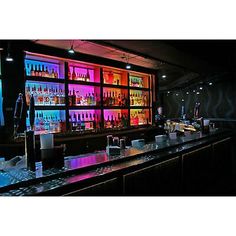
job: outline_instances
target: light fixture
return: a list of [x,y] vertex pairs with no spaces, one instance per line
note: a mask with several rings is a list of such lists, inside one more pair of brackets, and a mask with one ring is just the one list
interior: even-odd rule
[[198,88],[201,90],[204,88],[202,87]]
[[70,49],[68,49],[68,51],[70,54],[74,54],[75,53],[74,48],[74,41],[72,41]]
[[194,93],[197,91],[193,90],[193,94]]
[[170,92],[171,91],[166,92],[169,94]]
[[176,97],[177,96],[180,94],[176,93]]
[[131,66],[128,62],[126,65],[126,69],[131,69]]
[[162,75],[162,78],[166,78],[166,75]]
[[184,102],[184,99],[182,99],[182,102]]
[[13,62],[13,59],[10,55],[10,53],[8,53],[6,59],[4,59],[8,62]]
[[73,44],[70,49],[67,51],[71,54],[74,54],[75,52],[73,48]]
[[210,87],[213,83],[211,82],[209,82]]
[[126,67],[125,65],[126,69],[129,69],[127,70],[131,69],[131,65],[129,63],[129,56],[124,54],[122,58],[124,58],[126,61]]
[[189,93],[190,92],[186,92],[187,96]]
[[198,95],[201,93],[199,92],[195,93]]
[[7,55],[5,59],[7,62],[13,62],[13,59],[10,54],[10,44],[8,41],[7,50]]

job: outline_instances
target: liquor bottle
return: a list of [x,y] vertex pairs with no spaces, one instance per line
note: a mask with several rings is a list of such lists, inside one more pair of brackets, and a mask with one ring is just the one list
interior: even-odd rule
[[87,68],[86,81],[89,82],[90,81],[90,77],[89,70]]
[[34,65],[31,65],[30,75],[33,76],[35,76],[35,69]]
[[86,121],[90,120],[89,119],[88,114],[86,111],[85,120]]
[[81,103],[81,98],[79,94],[79,91],[77,91],[76,94],[76,105],[80,105]]
[[147,95],[145,94],[143,98],[143,100],[144,106],[148,106]]
[[125,92],[122,97],[122,103],[121,101],[122,105],[122,106],[126,106],[126,103]]
[[54,78],[58,78],[58,73],[56,69],[54,73]]
[[57,106],[59,104],[58,91],[56,87],[54,97],[54,102]]
[[81,128],[84,132],[85,128],[85,123],[84,114],[82,113],[81,126]]
[[113,118],[113,114],[111,117],[111,128],[114,128],[115,123]]
[[109,118],[109,115],[108,118],[106,122],[106,128],[110,128],[111,126],[111,122]]
[[112,99],[111,102],[112,100],[112,105],[115,106],[116,105],[115,102],[116,102],[115,99],[115,92],[113,91],[112,95]]
[[73,66],[72,79],[72,80],[76,80],[76,75],[74,67]]
[[52,72],[50,76],[51,78],[55,78],[55,73],[54,68],[52,68]]
[[78,129],[81,130],[81,118],[79,113],[78,113],[77,126]]
[[110,90],[109,99],[109,103],[108,101],[110,107],[111,105],[112,107],[112,97],[111,92]]
[[46,73],[44,69],[44,65],[42,65],[42,69],[41,74],[42,77],[45,77],[45,73]]
[[45,77],[49,77],[49,74],[47,66],[46,65]]
[[35,66],[35,71],[34,69],[35,75],[36,76],[38,76],[38,69],[36,65]]
[[41,65],[37,66],[39,67],[38,72],[38,76],[41,77],[42,77],[42,74]]

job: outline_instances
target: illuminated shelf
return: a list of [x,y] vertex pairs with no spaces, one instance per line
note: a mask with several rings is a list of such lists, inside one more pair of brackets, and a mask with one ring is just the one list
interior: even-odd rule
[[[48,105],[35,105],[35,110],[65,110],[66,106],[64,105],[50,105],[52,106]],[[27,108],[29,108],[28,105]]]
[[52,78],[46,77],[30,76],[26,76],[26,78],[25,76],[26,80],[40,82],[46,82],[59,83],[63,83],[64,85],[65,81],[65,80],[61,78]]
[[118,88],[127,90],[129,88],[127,86],[121,85],[117,85],[107,84],[103,84],[103,87],[106,88]]
[[149,88],[139,87],[131,87],[130,85],[129,89],[132,90],[136,90],[149,91]]
[[151,107],[147,106],[130,106],[130,109],[149,109]]
[[129,107],[127,106],[103,106],[104,109],[129,109]]
[[97,82],[88,82],[84,81],[72,80],[68,80],[68,84],[76,84],[80,85],[95,86],[101,86],[101,84]]
[[97,109],[95,110],[100,109],[101,109],[101,106],[69,106],[69,109],[72,110],[92,110]]

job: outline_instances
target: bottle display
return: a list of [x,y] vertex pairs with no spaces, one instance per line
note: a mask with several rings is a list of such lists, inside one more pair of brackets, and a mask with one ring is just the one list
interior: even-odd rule
[[103,105],[106,106],[123,106],[123,107],[128,105],[128,98],[127,100],[128,95],[127,94],[127,90],[116,89],[112,89],[104,88],[103,91]]
[[128,110],[117,110],[113,109],[115,110],[104,110],[104,128],[109,129],[117,129],[124,128],[128,127]]
[[149,124],[149,110],[147,109],[132,109],[130,112],[130,122],[131,126],[145,125]]
[[125,84],[123,79],[122,78],[122,74],[117,72],[109,71],[104,71],[103,74],[103,80],[104,84],[119,85],[128,85],[126,84]]
[[27,80],[25,89],[26,101],[27,105],[29,105],[31,95],[35,96],[34,97],[35,105],[46,106],[59,105],[57,106],[65,105],[65,92],[64,85],[62,84],[42,82],[34,82],[28,81]]
[[55,63],[43,62],[35,61],[37,60],[26,59],[25,62],[25,68],[26,74],[27,76],[51,78],[60,78],[59,73],[59,65]]
[[68,96],[69,102],[69,106],[99,106],[100,104],[100,88],[98,87],[93,86],[77,85],[71,85],[70,83],[69,87]]
[[69,115],[69,121],[71,125],[71,129],[74,131],[78,131],[82,132],[87,131],[97,130],[101,128],[101,113],[100,111],[92,110],[70,110]]
[[[36,109],[35,114],[34,130],[36,134],[49,133],[53,133],[64,132],[66,131],[65,112],[66,111],[52,110],[54,111],[46,110],[37,110]],[[30,130],[30,124],[29,117],[29,113],[28,113],[26,121],[27,130]]]
[[[95,132],[102,129],[122,129],[131,126],[145,125],[151,123],[150,105],[152,94],[148,91],[149,85],[149,75],[139,72],[135,72],[108,67],[103,67],[89,63],[72,61],[68,61],[68,68],[64,68],[67,64],[64,60],[59,58],[27,52],[25,59],[25,73],[26,79],[25,90],[26,104],[30,105],[30,99],[35,101],[35,109],[34,128],[30,127],[38,134],[52,132],[65,132],[67,128],[71,127],[70,130],[84,132]],[[29,116],[27,119],[27,129],[30,129]],[[69,121],[66,126],[66,120]]]
[[83,68],[75,66],[69,66],[68,71],[68,76],[69,80],[79,81],[90,82],[100,82],[98,77],[97,75],[95,79],[95,70],[91,68]]
[[129,83],[130,87],[148,88],[146,87],[148,87],[148,78],[146,77],[141,77],[130,75],[129,78]]
[[148,106],[149,104],[149,93],[147,91],[135,90],[130,90],[130,106]]

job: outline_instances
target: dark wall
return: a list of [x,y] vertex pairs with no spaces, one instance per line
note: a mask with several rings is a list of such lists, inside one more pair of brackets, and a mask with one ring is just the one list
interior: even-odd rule
[[[193,93],[193,88],[189,89],[187,88],[180,91],[174,91],[169,93],[171,94],[163,93],[162,95],[164,111],[166,117],[171,118],[175,118],[180,116],[181,107],[182,103],[184,103],[186,111],[191,117],[193,114],[193,109],[196,102],[200,102],[201,104],[200,111],[200,115],[204,117],[213,118],[236,119],[236,81],[232,79],[228,79],[226,80],[222,80],[215,83],[211,86],[207,85],[203,86],[203,90],[199,90],[200,94]],[[189,95],[186,94],[187,91],[189,91]],[[175,96],[177,92],[178,96]],[[184,102],[181,100],[184,99]]]

